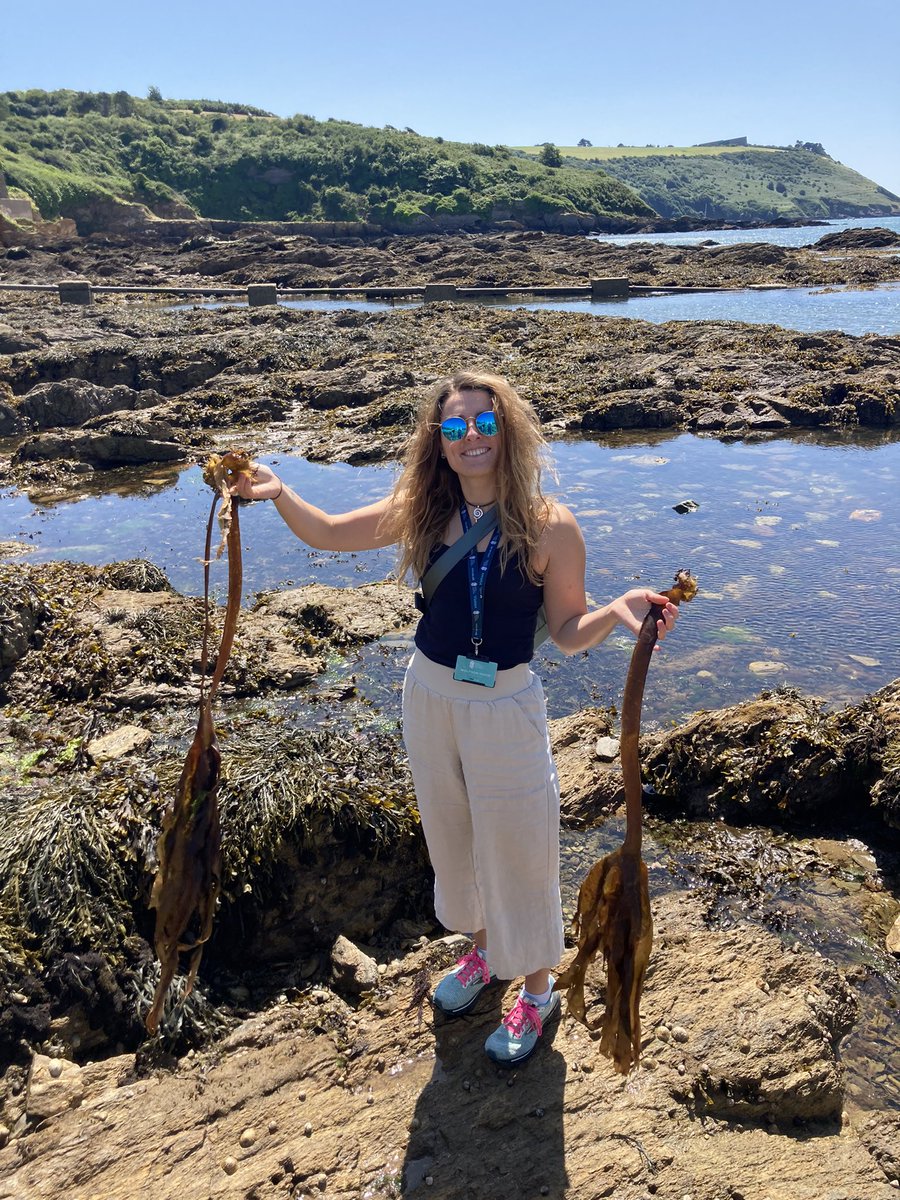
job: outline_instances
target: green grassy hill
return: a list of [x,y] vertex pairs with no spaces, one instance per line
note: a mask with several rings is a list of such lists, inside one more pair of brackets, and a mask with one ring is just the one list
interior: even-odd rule
[[205,101],[164,100],[157,94],[142,100],[119,91],[115,94],[31,91],[0,93],[0,166],[9,185],[28,193],[45,217],[76,216],[93,203],[116,198],[141,202],[164,214],[176,200],[203,217],[237,220],[367,220],[402,229],[436,218],[514,219],[537,224],[564,213],[577,213],[601,222],[652,217],[652,210],[626,185],[600,170],[586,171],[581,163],[555,170],[501,146],[454,143],[388,127],[377,129],[337,120],[319,121],[301,114],[284,120],[248,106]]
[[[763,147],[727,145],[680,147],[558,147],[563,164],[607,172],[629,186],[662,217],[674,218],[683,216],[744,221],[786,218],[827,218],[900,214],[900,198],[832,158],[819,147],[797,146],[791,147]],[[520,147],[521,151],[538,159],[544,147]]]

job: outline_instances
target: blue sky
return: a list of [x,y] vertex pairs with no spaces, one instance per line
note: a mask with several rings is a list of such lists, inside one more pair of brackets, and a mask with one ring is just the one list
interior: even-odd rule
[[558,5],[531,0],[429,4],[401,0],[240,4],[227,0],[137,5],[124,0],[46,0],[37,7],[6,0],[0,37],[0,90],[41,87],[145,93],[152,83],[168,97],[224,99],[254,104],[283,116],[299,112],[378,125],[390,124],[449,139],[518,145],[544,141],[678,145],[744,135],[757,144],[820,141],[833,156],[900,195],[900,3],[896,0],[859,0],[851,6],[828,0],[755,0],[754,4],[666,3]]

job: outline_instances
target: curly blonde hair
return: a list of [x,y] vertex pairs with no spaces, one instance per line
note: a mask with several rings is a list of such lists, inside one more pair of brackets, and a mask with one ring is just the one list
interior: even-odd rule
[[520,568],[529,581],[539,585],[541,581],[535,566],[537,544],[552,511],[541,487],[541,474],[546,461],[546,444],[535,409],[504,378],[489,373],[464,371],[436,383],[423,401],[404,456],[404,468],[394,487],[390,526],[402,550],[398,570],[401,579],[409,572],[418,579],[425,573],[432,548],[441,541],[453,513],[458,509],[463,494],[456,474],[441,455],[440,417],[446,400],[460,392],[482,390],[490,394],[502,435],[496,479],[500,534],[500,564],[503,569],[513,554],[517,555]]

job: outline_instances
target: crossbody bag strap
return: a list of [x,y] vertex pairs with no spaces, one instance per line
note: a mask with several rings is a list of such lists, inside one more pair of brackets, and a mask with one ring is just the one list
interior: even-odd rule
[[469,550],[498,524],[499,518],[498,508],[495,506],[483,516],[446,550],[429,569],[421,580],[421,590],[425,606],[429,604],[436,589],[453,567],[467,554]]

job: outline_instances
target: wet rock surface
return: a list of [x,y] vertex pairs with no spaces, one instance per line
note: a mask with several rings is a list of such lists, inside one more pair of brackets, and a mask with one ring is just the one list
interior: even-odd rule
[[550,436],[625,429],[681,429],[733,437],[770,437],[792,428],[890,428],[897,424],[900,337],[805,334],[732,322],[674,322],[662,325],[572,313],[511,311],[447,304],[378,313],[235,309],[176,313],[112,302],[68,310],[30,300],[8,311],[8,320],[43,331],[47,346],[0,359],[0,430],[21,440],[0,461],[0,481],[51,493],[77,476],[127,463],[200,459],[212,448],[244,443],[259,452],[288,448],[318,462],[371,462],[399,457],[423,391],[437,378],[466,365],[503,370],[532,399]]
[[669,897],[657,906],[658,943],[643,1000],[648,1031],[643,1067],[625,1081],[615,1075],[582,1028],[566,1018],[550,1029],[533,1061],[512,1073],[490,1067],[480,1047],[513,993],[502,985],[488,992],[471,1018],[441,1024],[410,1005],[414,982],[424,975],[433,985],[465,943],[443,938],[382,964],[376,984],[355,1007],[320,984],[243,1021],[221,1040],[166,1071],[145,1071],[130,1053],[84,1067],[36,1054],[17,1102],[28,1131],[0,1153],[0,1197],[126,1195],[135,1177],[187,1197],[302,1194],[381,1197],[415,1194],[444,1196],[597,1195],[684,1197],[758,1196],[818,1200],[827,1195],[889,1200],[897,1153],[890,1119],[875,1118],[861,1134],[841,1119],[835,1043],[853,1012],[848,990],[833,970],[811,957],[786,953],[773,936],[709,932],[688,897]]
[[[900,263],[888,252],[898,244],[877,234],[891,231],[861,231],[826,235],[812,248],[786,248],[758,242],[723,247],[715,244],[681,246],[648,242],[620,246],[580,236],[530,231],[489,234],[398,235],[364,239],[319,239],[259,233],[228,238],[209,235],[197,241],[129,243],[126,238],[87,238],[64,247],[33,247],[27,258],[2,261],[3,276],[9,283],[50,282],[83,276],[97,283],[128,285],[238,286],[253,282],[273,282],[284,288],[373,287],[448,282],[463,286],[587,285],[593,277],[626,275],[632,283],[647,286],[744,286],[769,283],[808,285],[873,282],[898,278]],[[841,251],[838,261],[824,261],[816,250]]]

